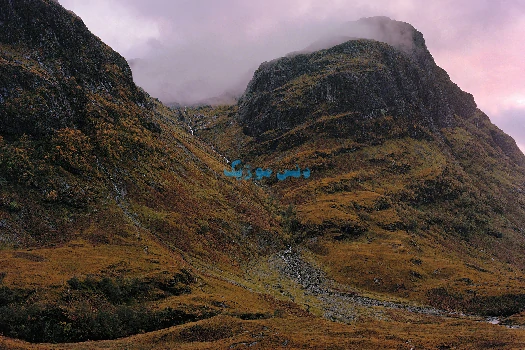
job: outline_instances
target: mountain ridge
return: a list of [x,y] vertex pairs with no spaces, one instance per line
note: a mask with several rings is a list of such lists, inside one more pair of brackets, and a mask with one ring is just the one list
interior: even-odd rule
[[[260,110],[260,106],[251,104],[253,100],[264,99],[264,91],[277,89],[282,86],[281,82],[298,79],[303,75],[320,74],[326,81],[318,83],[330,91],[323,92],[319,91],[307,91],[294,102],[308,103],[304,100],[310,99],[312,105],[326,102],[331,103],[340,110],[331,112],[341,112],[345,108],[353,108],[364,114],[377,113],[383,109],[394,116],[405,114],[417,114],[421,117],[430,118],[429,123],[446,123],[454,113],[471,115],[476,108],[472,95],[463,92],[451,82],[445,71],[436,66],[424,43],[424,39],[414,33],[414,48],[407,53],[400,50],[390,50],[388,44],[364,40],[352,40],[328,49],[323,56],[331,56],[344,55],[349,62],[345,66],[337,67],[338,62],[329,68],[342,70],[343,74],[331,73],[326,69],[330,62],[316,62],[316,54],[287,57],[263,64],[255,73],[240,104],[240,123],[258,124],[268,113],[280,113],[278,109],[270,109],[276,104],[272,101],[261,100],[261,105],[266,106]],[[373,70],[368,83],[367,76],[348,72],[352,65],[360,65],[362,70]],[[374,80],[388,85],[382,86],[380,91],[374,91]],[[311,108],[299,109],[297,113],[312,113]],[[366,56],[368,61],[359,62],[359,56]],[[293,116],[285,115],[282,119],[293,120]],[[349,101],[361,104],[354,106],[348,106]],[[367,49],[373,52],[375,56],[367,56]],[[260,128],[256,132],[261,133],[267,130]],[[416,103],[411,103],[409,99],[417,99]],[[307,83],[306,88],[313,89]],[[402,71],[402,75],[394,75]],[[253,122],[257,114],[257,122]],[[285,74],[279,75],[282,70]],[[411,108],[417,109],[414,113]]]

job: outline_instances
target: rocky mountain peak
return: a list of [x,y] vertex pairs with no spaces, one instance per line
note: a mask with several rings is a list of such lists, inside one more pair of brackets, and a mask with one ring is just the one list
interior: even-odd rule
[[[371,17],[347,24],[341,32],[344,36],[339,38],[362,37],[366,39],[351,39],[337,45],[314,52],[298,53],[262,64],[255,74],[239,104],[239,120],[249,135],[256,136],[271,130],[288,130],[307,120],[336,113],[355,112],[361,117],[370,117],[388,114],[395,117],[408,117],[430,128],[451,123],[454,115],[466,117],[476,112],[476,105],[472,96],[464,92],[451,81],[447,73],[436,65],[425,44],[423,35],[407,23],[391,20],[386,17]],[[316,47],[324,47],[319,42]]]

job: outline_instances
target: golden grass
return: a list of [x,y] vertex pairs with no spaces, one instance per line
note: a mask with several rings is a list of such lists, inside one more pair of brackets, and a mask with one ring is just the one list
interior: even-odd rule
[[79,238],[70,242],[61,247],[49,248],[14,250],[10,249],[0,250],[0,270],[5,273],[4,284],[21,288],[42,288],[65,285],[66,281],[75,276],[79,277],[89,275],[119,276],[134,277],[147,275],[166,269],[176,272],[186,265],[176,253],[167,253],[166,249],[155,242],[151,240],[136,241],[127,245],[113,245],[109,244],[95,245]]
[[457,252],[457,248],[448,250],[443,249],[443,243],[436,240],[414,236],[397,230],[378,236],[371,234],[354,241],[336,242],[329,240],[320,240],[326,252],[315,257],[325,268],[329,276],[339,283],[360,288],[365,291],[393,295],[428,304],[427,292],[434,288],[445,287],[451,290],[464,293],[468,291],[480,295],[521,294],[525,277],[518,269],[509,269],[507,265],[498,261],[469,257]]
[[461,349],[517,349],[525,347],[525,334],[523,330],[510,329],[500,326],[468,320],[427,317],[410,318],[402,313],[393,311],[386,314],[390,321],[372,321],[366,320],[348,325],[306,316],[290,316],[252,321],[244,321],[226,316],[220,316],[210,319],[149,333],[112,341],[89,342],[76,344],[45,344],[35,345],[0,337],[0,346],[6,349],[74,349],[78,350],[91,349],[131,349],[135,350],[156,349],[233,349],[237,348],[276,349],[428,349],[443,347]]

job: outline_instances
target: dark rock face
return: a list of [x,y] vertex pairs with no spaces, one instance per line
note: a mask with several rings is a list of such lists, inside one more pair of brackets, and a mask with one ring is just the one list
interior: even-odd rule
[[[135,168],[139,159],[147,154],[151,158],[163,156],[152,146],[158,143],[161,131],[161,117],[171,115],[168,111],[158,109],[156,103],[144,92],[134,85],[130,68],[124,58],[91,34],[81,19],[51,0],[0,0],[0,215],[4,220],[0,239],[12,242],[34,242],[38,244],[63,239],[74,226],[65,215],[57,214],[59,210],[75,215],[97,205],[101,198],[112,196],[113,191],[119,192],[116,198],[121,198],[124,172],[131,173],[126,169]],[[10,202],[17,203],[12,211],[8,210]],[[134,160],[133,168],[126,164],[126,160]]]
[[[382,18],[363,20],[371,26],[379,23],[386,41],[393,43],[397,40],[399,44],[395,47],[383,42],[365,39],[352,40],[328,49],[308,54],[300,54],[261,64],[240,102],[239,120],[248,136],[258,136],[270,130],[288,130],[312,118],[356,111],[358,116],[369,118],[384,115],[409,119],[413,122],[420,123],[431,129],[452,123],[453,115],[470,116],[476,111],[476,105],[472,96],[464,92],[451,82],[447,73],[436,65],[425,45],[423,36],[410,25]],[[397,37],[407,38],[411,32],[412,42],[402,41]],[[398,30],[401,32],[388,34],[388,30]]]
[[0,100],[5,116],[0,126],[0,134],[8,139],[17,137],[23,134],[38,136],[49,134],[54,130],[66,127],[83,128],[86,118],[94,108],[93,103],[86,96],[97,94],[110,99],[126,98],[138,103],[145,102],[144,94],[137,89],[133,82],[131,71],[124,58],[91,34],[80,18],[74,16],[54,1],[17,0],[13,1],[1,0],[0,5],[0,42],[2,46],[0,70]]

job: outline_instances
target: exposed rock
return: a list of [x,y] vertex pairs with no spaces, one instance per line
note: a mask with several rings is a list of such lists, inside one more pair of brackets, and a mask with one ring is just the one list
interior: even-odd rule
[[[323,116],[349,112],[356,113],[355,118],[372,118],[386,114],[401,119],[405,118],[431,128],[452,124],[454,115],[469,117],[477,110],[472,95],[464,92],[451,82],[447,73],[436,65],[426,47],[422,34],[406,23],[393,21],[381,17],[357,21],[360,26],[382,28],[380,38],[388,43],[364,39],[351,40],[328,49],[308,54],[300,54],[263,63],[256,72],[240,102],[238,119],[249,136],[258,136],[270,130],[283,132],[309,120]],[[395,43],[396,47],[386,44]]]
[[[99,103],[89,99],[90,95],[98,95],[109,101],[116,102],[123,99],[139,104],[146,104],[146,95],[137,88],[133,82],[131,71],[125,59],[106,45],[98,38],[91,34],[81,19],[65,9],[54,1],[16,0],[18,1],[1,1],[0,6],[0,36],[2,64],[0,66],[0,99],[5,105],[5,117],[0,125],[0,135],[10,139],[25,134],[36,136],[50,134],[54,130],[66,127],[86,129],[89,117],[101,108]],[[115,111],[109,111],[109,118],[115,118]]]

